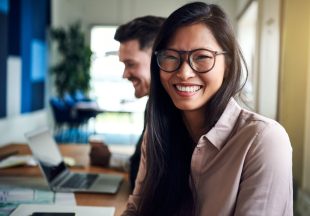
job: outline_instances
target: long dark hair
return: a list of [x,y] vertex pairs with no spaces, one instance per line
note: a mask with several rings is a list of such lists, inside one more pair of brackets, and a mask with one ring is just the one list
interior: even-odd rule
[[[171,99],[162,86],[160,79],[160,70],[157,64],[155,55],[152,55],[151,66],[151,80],[150,95],[148,105],[147,120],[146,153],[146,175],[141,190],[142,197],[139,208],[139,215],[147,216],[158,215],[194,215],[197,206],[195,188],[191,183],[190,174],[191,157],[195,146],[193,141],[187,130],[182,117],[181,111],[176,108]],[[199,2],[187,4],[178,9],[171,14],[164,23],[155,41],[153,49],[154,51],[166,48],[170,40],[178,28],[199,23],[203,23],[210,29],[221,48],[226,51],[225,58],[226,69],[224,79],[222,85],[215,95],[208,102],[205,112],[209,114],[206,123],[206,131],[210,130],[221,116],[231,97],[233,97],[240,91],[243,86],[241,82],[242,72],[241,60],[244,61],[241,52],[235,38],[233,30],[226,15],[220,7],[216,5]]]

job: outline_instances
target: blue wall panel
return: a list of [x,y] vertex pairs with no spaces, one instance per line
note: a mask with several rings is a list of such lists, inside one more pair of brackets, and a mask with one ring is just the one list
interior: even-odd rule
[[47,62],[47,53],[46,38],[47,28],[50,23],[50,0],[42,0],[38,1],[34,0],[21,0],[21,45],[22,67],[22,106],[21,108],[22,114],[44,108],[44,98],[45,80],[48,69]]
[[50,14],[50,10],[49,1],[47,0],[42,0],[38,1],[36,0],[32,0],[33,2],[33,18],[34,22],[33,29],[33,37],[37,39],[44,40],[46,39],[46,28],[50,23],[50,17],[49,19]]
[[30,74],[31,62],[31,54],[30,56],[31,50],[32,31],[33,25],[33,19],[32,15],[33,15],[32,1],[30,0],[21,0],[21,47],[22,69],[22,78],[21,97],[22,95],[21,102],[21,112],[24,113],[30,112],[32,111],[31,106],[31,99],[32,101],[31,94],[31,81],[30,77],[31,73]]
[[45,88],[45,83],[44,81],[41,81],[37,82],[33,82],[31,88],[32,86],[32,95],[31,97],[35,99],[33,100],[31,100],[31,106],[33,110],[38,110],[43,108],[41,107],[44,107]]
[[9,37],[8,44],[8,55],[11,56],[20,56],[21,54],[21,47],[20,49],[21,39],[21,1],[19,0],[10,0],[10,6],[9,15],[8,13],[9,18],[8,23],[9,23],[8,30],[8,39]]
[[31,81],[44,81],[46,76],[47,64],[47,46],[45,42],[37,39],[33,39],[31,45]]
[[9,1],[7,0],[0,0],[0,12],[6,14],[8,13],[9,9]]
[[44,108],[45,90],[45,85],[46,75],[48,70],[47,59],[48,48],[46,44],[46,38],[47,30],[50,24],[50,0],[0,0],[0,86],[0,117],[6,117],[6,105],[8,100],[7,95],[7,60],[9,56],[17,56],[21,58],[22,65],[21,68],[21,83],[16,83],[16,85],[21,85],[21,113],[27,113]]
[[6,84],[7,76],[7,17],[6,13],[4,13],[0,11],[0,34],[1,38],[0,43],[0,118],[6,116],[6,112],[7,88],[7,82]]

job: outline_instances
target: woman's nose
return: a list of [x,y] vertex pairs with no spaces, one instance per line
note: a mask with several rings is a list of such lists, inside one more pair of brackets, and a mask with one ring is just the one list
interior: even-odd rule
[[180,68],[177,71],[177,75],[176,73],[177,77],[178,77],[183,80],[186,80],[195,76],[196,76],[195,70],[194,72],[193,70],[189,64],[189,62],[187,61],[183,61],[181,64]]

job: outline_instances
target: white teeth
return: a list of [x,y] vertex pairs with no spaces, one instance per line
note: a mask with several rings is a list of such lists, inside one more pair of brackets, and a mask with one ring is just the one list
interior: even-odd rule
[[200,88],[201,90],[201,86],[186,86],[176,85],[176,87],[179,91],[186,92],[195,92],[199,90]]

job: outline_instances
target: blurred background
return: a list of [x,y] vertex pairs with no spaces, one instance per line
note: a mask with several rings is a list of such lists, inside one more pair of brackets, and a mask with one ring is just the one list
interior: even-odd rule
[[[123,65],[117,61],[118,43],[112,39],[117,26],[139,16],[148,15],[167,16],[178,7],[190,1],[184,0],[86,0],[0,0],[0,146],[12,143],[25,143],[24,132],[44,126],[50,127],[59,143],[87,143],[89,136],[98,136],[110,143],[134,145],[143,128],[143,113],[147,98],[135,99],[132,84],[122,79]],[[205,2],[219,4],[227,13],[231,20],[249,68],[249,78],[244,90],[249,108],[259,113],[279,121],[286,129],[291,139],[293,150],[294,198],[297,202],[295,207],[301,215],[310,215],[310,58],[310,0],[214,0]],[[69,70],[71,66],[81,68],[81,76],[74,75],[80,84],[58,83],[56,72]],[[68,52],[76,52],[76,60],[66,59]],[[63,38],[70,38],[69,46]],[[71,119],[65,119],[69,114]]]

